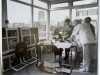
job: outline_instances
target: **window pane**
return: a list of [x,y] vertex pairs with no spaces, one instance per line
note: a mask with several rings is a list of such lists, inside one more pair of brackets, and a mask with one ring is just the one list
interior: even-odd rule
[[47,33],[48,35],[47,30],[47,11],[36,8],[34,8],[34,23],[35,27],[38,27],[39,31],[39,40],[47,39]]
[[34,5],[41,6],[39,7],[47,8],[47,4],[43,2],[38,0],[34,0]]
[[[7,1],[7,3],[8,7],[7,5],[8,11],[8,19],[10,23],[19,23],[30,24],[31,26],[31,8],[28,6],[26,6],[22,4],[18,3],[8,0]],[[29,26],[29,25],[28,24],[28,26]]]
[[93,8],[89,8],[88,11],[88,15],[97,15],[98,9],[97,11],[97,7]]
[[55,11],[51,11],[50,18],[51,23],[52,25],[56,25],[60,23],[62,24],[62,23],[65,19],[69,17],[69,10],[59,10]]
[[57,4],[51,5],[51,8],[62,7],[68,6],[68,3],[59,3],[61,4]]
[[94,8],[89,8],[81,9],[77,9],[77,12],[75,12],[79,14],[76,16],[97,16],[97,10],[98,12],[97,7],[92,7]]
[[85,0],[81,1],[78,1],[74,2],[73,6],[74,5],[79,5],[90,4],[98,1],[96,0]]
[[47,11],[41,9],[35,8],[34,9],[34,22],[46,23],[45,24],[47,23]]
[[31,3],[31,0],[19,0],[27,3]]

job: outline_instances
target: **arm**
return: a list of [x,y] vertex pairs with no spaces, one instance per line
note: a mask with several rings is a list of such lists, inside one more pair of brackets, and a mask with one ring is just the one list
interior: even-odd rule
[[79,33],[79,25],[78,25],[74,27],[71,37],[73,40]]

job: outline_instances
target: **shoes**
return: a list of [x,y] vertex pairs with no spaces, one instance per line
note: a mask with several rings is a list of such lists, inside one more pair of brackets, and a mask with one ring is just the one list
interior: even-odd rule
[[80,72],[86,72],[86,69],[84,68],[79,69]]
[[85,65],[86,66],[81,65],[79,70],[81,71],[79,72],[88,72],[89,71],[89,67]]

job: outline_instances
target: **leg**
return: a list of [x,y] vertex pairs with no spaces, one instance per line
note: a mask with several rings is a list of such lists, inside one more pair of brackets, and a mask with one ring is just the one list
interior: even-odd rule
[[62,53],[63,49],[61,47],[59,50],[59,64],[61,67],[62,63]]
[[69,56],[70,48],[66,48],[65,51],[65,59],[64,57],[65,64],[68,63],[69,63]]

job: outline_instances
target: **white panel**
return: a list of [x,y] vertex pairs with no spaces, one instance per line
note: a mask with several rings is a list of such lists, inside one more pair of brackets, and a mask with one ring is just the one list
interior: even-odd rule
[[31,24],[31,7],[29,6],[24,5],[19,3],[8,0],[7,1],[8,8],[7,6],[8,10],[8,19],[10,23],[20,23]]

